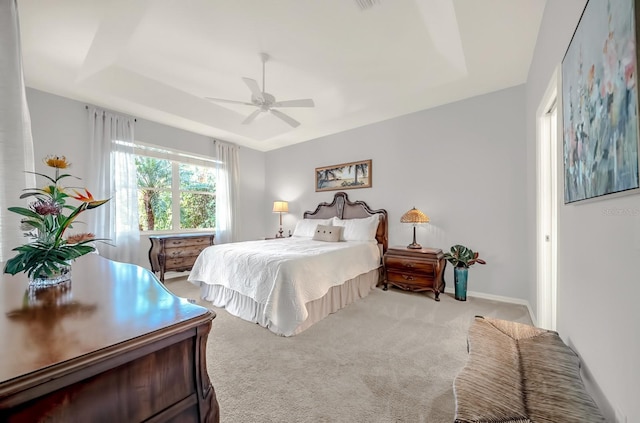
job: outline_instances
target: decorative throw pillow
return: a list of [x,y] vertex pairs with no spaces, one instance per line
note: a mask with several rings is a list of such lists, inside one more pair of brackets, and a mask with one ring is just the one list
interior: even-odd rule
[[340,236],[342,228],[337,226],[318,225],[314,234],[313,239],[314,240],[324,241],[329,242],[336,242],[340,241]]
[[334,217],[332,224],[335,226],[341,226],[344,228],[342,233],[341,240],[348,241],[370,241],[375,240],[375,238],[379,222],[379,216],[377,214],[366,218],[350,219],[345,219],[345,220]]
[[299,237],[305,237],[310,238],[314,236],[317,225],[331,225],[331,219],[304,219],[298,221],[294,230],[292,236]]

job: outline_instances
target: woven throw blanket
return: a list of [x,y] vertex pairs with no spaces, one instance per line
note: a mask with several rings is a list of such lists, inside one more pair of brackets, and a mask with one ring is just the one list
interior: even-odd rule
[[580,376],[578,357],[560,338],[556,332],[544,330],[520,323],[478,316],[470,327],[468,337],[469,360],[454,381],[454,391],[456,402],[456,423],[510,422],[547,423],[577,422],[582,423],[601,422],[605,421],[596,405],[585,389]]

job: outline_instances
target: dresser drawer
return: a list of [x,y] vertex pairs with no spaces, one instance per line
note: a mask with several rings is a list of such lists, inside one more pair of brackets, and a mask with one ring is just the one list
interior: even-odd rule
[[432,276],[428,276],[392,271],[387,270],[387,280],[390,282],[395,282],[412,285],[430,286],[434,286],[434,279]]
[[164,255],[166,259],[176,258],[183,257],[188,257],[199,256],[200,252],[209,246],[207,243],[206,245],[194,246],[186,246],[181,248],[165,249]]
[[422,275],[427,275],[434,278],[436,269],[434,263],[421,261],[409,258],[404,258],[389,256],[385,258],[385,264],[388,269],[396,270],[401,272],[418,273]]
[[167,239],[164,241],[165,249],[176,248],[182,248],[192,246],[207,246],[211,245],[210,237],[194,237],[172,238]]
[[187,270],[191,268],[195,262],[198,256],[192,256],[190,257],[167,258],[165,262],[165,271],[183,269]]

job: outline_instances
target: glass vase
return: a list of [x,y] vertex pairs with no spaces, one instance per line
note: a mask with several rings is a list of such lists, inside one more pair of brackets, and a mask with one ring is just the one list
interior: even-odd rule
[[29,278],[29,286],[40,288],[41,287],[46,287],[55,286],[61,283],[71,280],[71,264],[68,262],[64,264],[59,264],[57,267],[57,271],[52,272],[52,274],[48,275],[44,273],[36,274],[32,274]]
[[467,288],[468,268],[462,267],[455,267],[454,270],[455,299],[461,301],[466,301]]

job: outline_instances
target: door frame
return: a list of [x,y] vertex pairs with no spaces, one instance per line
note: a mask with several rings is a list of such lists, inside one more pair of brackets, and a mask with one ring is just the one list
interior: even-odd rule
[[561,72],[559,64],[553,71],[546,90],[539,104],[536,115],[536,245],[537,323],[539,327],[552,330],[556,330],[557,298],[557,253],[558,229],[557,225],[558,207],[558,190],[559,182],[558,178],[559,148],[562,138]]

